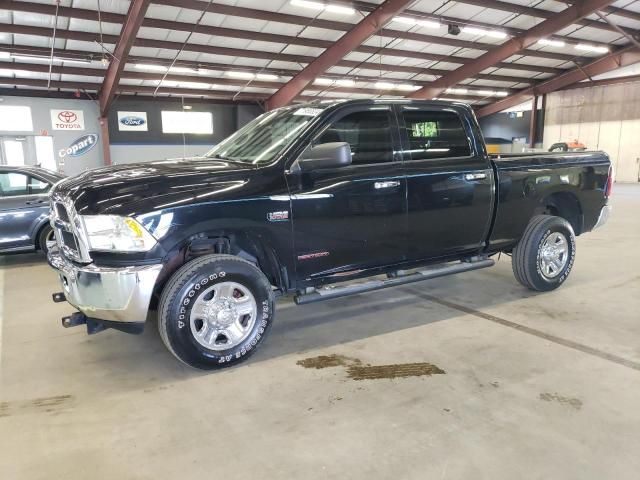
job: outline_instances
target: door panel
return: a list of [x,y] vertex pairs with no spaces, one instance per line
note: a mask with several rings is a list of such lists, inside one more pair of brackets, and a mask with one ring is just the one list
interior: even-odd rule
[[[36,229],[48,217],[49,209],[46,192],[51,185],[18,172],[0,172],[0,250],[27,249],[34,247],[33,239],[36,233]],[[30,188],[33,188],[36,193],[30,193]]]
[[404,142],[405,172],[407,179],[408,205],[408,260],[416,260],[441,257],[476,251],[482,246],[487,234],[491,218],[494,191],[493,171],[484,150],[479,151],[477,143],[472,142],[472,138],[481,138],[479,132],[473,132],[471,124],[463,124],[460,113],[454,109],[429,110],[402,106],[400,114],[402,138]]
[[397,143],[397,130],[390,108],[359,107],[348,111],[331,120],[329,126],[315,138],[311,145],[346,140],[352,149],[352,165],[339,168],[317,170],[305,173],[287,173],[291,199],[297,277],[301,281],[400,262],[406,258],[406,184],[400,162],[394,162],[394,147]]

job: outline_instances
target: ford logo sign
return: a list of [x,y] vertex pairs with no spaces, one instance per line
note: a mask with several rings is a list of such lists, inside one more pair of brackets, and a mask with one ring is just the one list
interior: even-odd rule
[[87,134],[77,139],[69,145],[69,147],[60,150],[58,155],[62,158],[69,156],[70,157],[77,157],[85,154],[93,148],[97,144],[98,138],[98,134]]
[[125,116],[120,119],[120,123],[123,125],[128,126],[140,126],[145,124],[146,122],[144,118],[135,116]]

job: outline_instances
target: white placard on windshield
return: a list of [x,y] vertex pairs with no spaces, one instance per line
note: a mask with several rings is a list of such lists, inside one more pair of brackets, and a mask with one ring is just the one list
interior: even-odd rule
[[314,117],[318,115],[322,112],[322,109],[314,108],[310,108],[306,107],[308,108],[301,108],[295,111],[293,115],[305,116],[309,116]]

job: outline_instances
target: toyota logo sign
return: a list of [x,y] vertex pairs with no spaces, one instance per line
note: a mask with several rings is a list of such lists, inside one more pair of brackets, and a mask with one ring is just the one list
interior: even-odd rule
[[78,130],[80,131],[85,129],[83,110],[59,109],[53,109],[49,112],[51,113],[52,130]]
[[58,119],[63,122],[66,123],[72,123],[76,121],[78,117],[77,116],[74,112],[64,110],[59,113],[58,114]]

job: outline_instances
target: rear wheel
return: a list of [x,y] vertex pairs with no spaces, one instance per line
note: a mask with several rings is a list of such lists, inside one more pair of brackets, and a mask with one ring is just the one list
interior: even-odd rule
[[208,255],[187,263],[173,275],[165,287],[160,300],[158,326],[163,341],[169,350],[180,360],[190,366],[201,369],[216,369],[239,363],[253,353],[263,340],[271,324],[274,312],[274,300],[271,285],[262,272],[252,263],[230,255]]
[[569,223],[561,217],[546,215],[539,215],[532,218],[521,239],[513,251],[512,260],[513,271],[516,278],[520,283],[530,289],[538,291],[550,291],[560,286],[567,278],[572,268],[575,258],[576,248],[574,231]]

